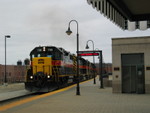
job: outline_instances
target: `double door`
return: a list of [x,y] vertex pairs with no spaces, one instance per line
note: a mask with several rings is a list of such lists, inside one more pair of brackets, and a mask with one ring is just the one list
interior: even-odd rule
[[122,57],[122,92],[125,93],[145,93],[145,81],[144,66],[144,54],[123,54]]

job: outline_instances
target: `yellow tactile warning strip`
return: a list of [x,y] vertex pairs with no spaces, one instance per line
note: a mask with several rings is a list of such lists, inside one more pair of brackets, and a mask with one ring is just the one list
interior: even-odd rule
[[[4,105],[0,107],[0,111],[4,111],[8,109],[12,108],[16,106],[24,104],[32,101],[35,100],[49,96],[53,95],[57,93],[65,91],[77,85],[75,84],[73,85],[72,85],[68,87],[61,89],[51,92],[41,95],[36,96],[21,100],[19,100],[15,102],[9,103],[11,104]],[[83,81],[85,82],[80,82],[82,83],[87,82],[87,81]],[[91,79],[89,80],[88,81],[93,80]]]

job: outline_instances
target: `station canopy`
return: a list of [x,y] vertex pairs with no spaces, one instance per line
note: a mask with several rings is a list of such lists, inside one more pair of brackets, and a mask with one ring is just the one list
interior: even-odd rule
[[142,30],[146,30],[146,29],[150,28],[150,0],[87,0],[88,4],[90,5],[98,11],[108,18],[114,23],[120,27],[120,28],[124,30],[128,30],[132,31],[138,29]]

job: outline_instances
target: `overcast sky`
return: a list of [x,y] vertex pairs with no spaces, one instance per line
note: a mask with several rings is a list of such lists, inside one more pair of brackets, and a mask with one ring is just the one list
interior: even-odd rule
[[[150,30],[142,31],[138,30],[134,31],[123,31],[113,23],[101,14],[94,9],[88,4],[86,0],[0,0],[0,64],[4,64],[5,52],[4,43],[5,35],[11,35],[11,39],[7,39],[7,64],[12,64],[16,65],[16,61],[20,60],[24,61],[25,58],[29,58],[29,54],[31,50],[35,47],[40,45],[43,46],[51,45],[61,47],[75,54],[76,50],[76,36],[77,30],[76,23],[71,23],[71,29],[73,32],[71,36],[67,36],[65,32],[67,29],[69,21],[73,19],[77,20],[79,24],[80,51],[85,50],[86,42],[88,40],[93,40],[95,47],[103,51],[104,62],[112,62],[112,58],[111,41],[112,38],[123,37],[150,36]],[[90,49],[92,49],[92,43],[89,42]]]

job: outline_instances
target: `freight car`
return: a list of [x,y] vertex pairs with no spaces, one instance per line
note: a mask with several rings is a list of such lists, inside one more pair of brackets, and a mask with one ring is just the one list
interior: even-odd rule
[[[27,72],[25,84],[25,89],[30,91],[43,92],[47,92],[56,88],[58,88],[64,85],[68,85],[70,83],[76,82],[76,77],[77,79],[76,73],[77,57],[64,49],[53,46],[38,46],[40,47],[35,47],[30,53],[30,57],[31,63],[30,67]],[[82,58],[79,58],[79,72],[80,80],[86,80],[94,77],[93,72],[94,71],[95,71],[95,65],[86,60]]]

